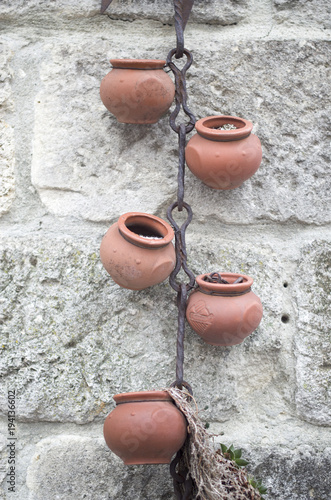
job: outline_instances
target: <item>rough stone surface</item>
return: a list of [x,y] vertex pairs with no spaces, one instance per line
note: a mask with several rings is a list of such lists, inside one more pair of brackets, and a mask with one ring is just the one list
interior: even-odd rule
[[[167,466],[137,466],[125,467],[120,460],[107,450],[102,439],[63,435],[56,438],[52,437],[44,439],[38,442],[27,473],[27,484],[29,492],[29,500],[44,500],[44,498],[51,498],[56,490],[58,500],[76,500],[78,491],[83,492],[82,499],[105,500],[109,498],[129,498],[133,500],[169,500],[174,498]],[[259,462],[254,457],[254,453],[244,453],[244,457],[250,459],[249,472],[257,478],[263,477],[263,484],[268,487],[268,498],[275,500],[296,500],[311,499],[328,500],[330,491],[329,470],[331,463],[331,448],[326,448],[323,453],[318,453],[311,446],[301,445],[289,455],[276,448],[264,450]],[[121,483],[117,480],[121,476]]]
[[0,121],[0,162],[1,166],[0,179],[0,216],[9,210],[15,195],[14,159],[13,130],[8,124]]
[[55,491],[57,500],[77,500],[77,492],[81,492],[79,497],[88,500],[103,500],[115,498],[121,498],[159,500],[169,500],[173,498],[171,482],[167,466],[135,466],[125,467],[121,461],[108,450],[102,438],[95,439],[70,435],[63,435],[55,438],[51,437],[43,440],[38,443],[27,474],[27,485],[29,489],[29,500],[43,500],[47,498],[54,498]]
[[[20,419],[86,422],[105,412],[105,407],[109,402],[112,394],[130,386],[131,369],[129,358],[138,356],[137,352],[125,357],[126,350],[130,351],[131,342],[125,320],[119,330],[120,320],[127,314],[125,297],[108,278],[99,261],[97,244],[91,245],[89,241],[59,240],[43,241],[39,245],[34,239],[27,242],[13,242],[6,248],[2,248],[1,290],[5,292],[1,300],[1,374],[6,383],[2,388],[2,408],[5,408],[6,389],[15,386],[20,394],[17,412]],[[130,305],[130,316],[140,315],[138,310]],[[142,352],[142,342],[137,351]]]
[[[249,0],[241,0],[237,1],[231,0],[227,0],[223,1],[219,0],[196,0],[191,11],[190,21],[224,25],[235,24],[244,18],[248,11]],[[139,2],[132,2],[129,0],[114,0],[106,12],[111,18],[125,20],[148,18],[160,21],[164,23],[173,23],[173,2],[170,0],[143,0]]]
[[[47,208],[58,215],[72,215],[90,220],[111,220],[128,211],[154,212],[174,193],[175,175],[172,168],[171,155],[166,154],[165,144],[171,148],[169,139],[170,133],[166,120],[162,121],[161,126],[127,126],[117,123],[116,119],[104,108],[99,95],[100,80],[110,69],[106,59],[107,44],[99,40],[95,42],[85,42],[81,39],[75,39],[75,45],[62,44],[57,40],[44,49],[50,54],[44,62],[41,69],[43,89],[37,97],[35,112],[36,117],[33,146],[32,180]],[[155,179],[149,175],[151,170],[158,171],[159,186],[155,192]],[[120,57],[124,48],[116,53]],[[71,139],[67,140],[69,130]],[[49,121],[49,115],[54,119]]]
[[[297,290],[298,322],[298,333],[295,338],[297,357],[297,383],[296,402],[299,414],[307,421],[320,425],[331,425],[331,365],[330,344],[331,340],[329,314],[330,308],[331,272],[331,245],[327,242],[319,241],[303,247],[301,260],[296,280],[301,283]],[[309,269],[309,274],[305,271]]]
[[283,23],[289,26],[296,24],[305,24],[311,27],[315,25],[323,28],[324,29],[330,29],[331,25],[331,9],[330,2],[321,2],[318,0],[273,0],[275,11],[274,19],[279,23]]
[[2,112],[11,108],[12,104],[11,85],[10,85],[12,77],[12,71],[10,67],[10,63],[11,51],[5,43],[0,43],[0,108]]
[[[97,15],[100,10],[101,0],[85,0],[78,2],[74,0],[47,1],[43,0],[19,0],[14,4],[9,0],[2,0],[0,6],[0,17],[9,18],[20,16],[53,14],[73,18],[85,17]],[[141,0],[132,2],[132,0],[114,0],[106,12],[111,18],[123,20],[148,19],[152,19],[166,23],[173,23],[174,8],[172,0]],[[193,21],[207,23],[214,23],[223,25],[234,24],[242,20],[247,12],[250,0],[196,0],[193,9],[191,19]]]
[[15,160],[13,138],[13,130],[8,123],[5,122],[3,117],[6,112],[12,110],[11,79],[12,76],[9,64],[10,56],[10,51],[5,45],[0,43],[0,216],[4,213],[8,211],[14,198],[15,183],[14,172],[14,164]]
[[288,454],[277,448],[264,451],[263,455],[259,458],[260,464],[256,464],[253,470],[254,477],[263,478],[263,484],[268,487],[268,492],[267,499],[280,500],[308,500],[313,499],[324,500],[328,500],[330,495],[330,481],[329,472],[331,464],[331,448],[327,447],[321,452],[317,451],[312,447],[303,444]]
[[16,18],[29,15],[44,14],[48,15],[52,14],[56,14],[60,16],[65,16],[77,18],[84,16],[96,15],[100,9],[101,1],[97,0],[81,0],[78,2],[75,0],[18,0],[13,3],[11,0],[1,0],[0,9],[0,18]]

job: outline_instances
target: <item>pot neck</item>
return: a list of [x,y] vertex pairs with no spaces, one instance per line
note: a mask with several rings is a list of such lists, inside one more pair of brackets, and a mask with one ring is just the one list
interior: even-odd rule
[[[224,278],[229,284],[209,282],[204,279],[208,275],[206,274],[197,276],[196,281],[198,286],[198,290],[203,293],[211,295],[228,296],[238,296],[243,295],[250,292],[254,280],[250,277],[242,274],[232,273],[221,273],[222,278]],[[239,283],[233,283],[239,278],[243,278],[243,281]]]
[[166,60],[161,60],[127,59],[111,59],[110,62],[114,69],[123,69],[146,70],[154,70],[163,69],[166,64]]
[[134,245],[142,248],[151,249],[156,249],[165,247],[170,243],[174,236],[173,230],[169,224],[156,216],[141,213],[133,212],[121,216],[118,221],[118,229],[121,235],[125,240]]
[[148,402],[155,401],[162,402],[166,401],[173,402],[173,400],[167,391],[162,391],[157,390],[153,391],[146,391],[127,393],[123,393],[112,396],[117,405],[127,403]]
[[234,292],[236,291],[230,292],[223,292],[209,291],[205,290],[198,286],[197,289],[198,291],[207,295],[221,296],[224,297],[234,297],[244,295],[252,291],[250,287],[246,290],[239,292]]
[[[241,118],[230,116],[221,115],[219,116],[213,116],[202,118],[196,122],[195,127],[199,135],[212,141],[223,142],[235,141],[243,139],[249,136],[253,128],[252,122]],[[227,124],[235,126],[235,129],[229,130],[222,130],[219,128]]]

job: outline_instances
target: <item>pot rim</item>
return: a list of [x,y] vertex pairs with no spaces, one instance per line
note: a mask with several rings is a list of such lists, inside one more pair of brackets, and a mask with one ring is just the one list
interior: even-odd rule
[[144,391],[124,393],[117,394],[113,396],[113,398],[118,406],[118,404],[137,402],[163,401],[169,401],[173,402],[172,398],[167,391],[157,390],[151,390],[149,391]]
[[[130,212],[120,216],[118,220],[118,227],[119,231],[124,238],[131,243],[132,243],[139,247],[153,249],[161,248],[169,244],[172,240],[174,236],[174,232],[171,226],[164,220],[156,216],[144,213],[136,212]],[[130,230],[128,226],[130,224],[139,224],[144,225],[148,228],[160,234],[163,238],[153,239],[148,239]]]
[[116,69],[127,69],[148,70],[163,69],[166,64],[166,60],[146,59],[110,59],[111,66]]
[[[195,127],[199,135],[203,137],[211,140],[225,142],[239,140],[249,136],[253,128],[253,123],[248,120],[242,118],[224,115],[216,115],[202,118],[195,123]],[[237,128],[233,130],[219,130],[213,127],[219,127],[226,124],[230,124],[236,126]]]
[[196,281],[199,287],[203,290],[209,292],[224,293],[229,294],[234,293],[243,292],[247,290],[252,286],[253,282],[253,278],[250,277],[241,273],[224,273],[218,272],[225,279],[231,281],[231,280],[235,281],[238,277],[243,277],[244,282],[240,283],[232,284],[213,283],[204,281],[204,277],[208,276],[211,273],[202,274],[196,277]]

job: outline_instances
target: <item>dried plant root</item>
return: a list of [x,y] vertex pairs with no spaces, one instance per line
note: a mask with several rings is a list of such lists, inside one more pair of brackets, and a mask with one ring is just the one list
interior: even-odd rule
[[215,450],[213,439],[206,431],[203,424],[198,415],[198,411],[196,403],[193,397],[185,389],[181,390],[177,388],[166,389],[187,419],[189,434],[182,450],[183,454],[179,468],[186,469],[193,480],[194,490],[193,499],[198,500],[261,500],[260,494],[248,481],[247,470],[236,467],[232,461],[225,458],[220,451]]

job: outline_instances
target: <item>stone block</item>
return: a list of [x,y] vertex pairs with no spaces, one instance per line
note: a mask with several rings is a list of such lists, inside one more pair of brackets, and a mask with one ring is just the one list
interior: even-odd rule
[[[75,435],[61,434],[55,437],[49,437],[38,442],[27,472],[27,485],[29,492],[29,500],[42,500],[55,497],[59,500],[75,500],[80,497],[89,500],[105,500],[109,498],[140,500],[169,500],[174,498],[168,466],[124,466],[120,459],[110,452],[101,438],[82,437]],[[284,451],[276,447],[251,449],[243,452],[243,456],[249,459],[249,473],[260,479],[268,489],[268,496],[274,500],[289,500],[316,499],[325,500],[329,499],[330,483],[329,470],[331,463],[331,449],[326,447],[322,453],[307,445],[301,445],[290,453]]]
[[55,498],[59,500],[76,500],[81,497],[86,500],[127,499],[171,500],[173,496],[171,479],[168,466],[161,465],[143,466],[125,466],[122,461],[108,450],[102,438],[79,437],[75,435],[58,435],[60,436],[46,438],[38,443],[27,474],[27,484],[29,491],[29,500],[43,500],[47,498]]
[[317,0],[273,0],[274,8],[275,8],[274,17],[277,23],[282,23],[289,27],[295,25],[307,26],[308,29],[316,26],[316,27],[324,29],[331,29],[331,9],[330,2],[326,0],[321,1]]
[[[85,423],[104,418],[113,406],[112,397],[115,393],[166,387],[175,379],[175,343],[177,328],[177,313],[174,293],[167,282],[139,292],[122,289],[113,282],[101,265],[98,254],[100,241],[68,238],[55,239],[11,238],[1,242],[1,288],[4,292],[0,302],[1,338],[0,373],[3,381],[0,400],[1,412],[6,413],[6,390],[15,388],[18,394],[17,415],[20,420]],[[244,272],[255,278],[254,291],[261,298],[264,308],[264,317],[258,329],[242,344],[233,348],[220,348],[208,346],[188,328],[186,342],[185,372],[201,405],[210,407],[205,416],[211,421],[225,421],[242,412],[254,412],[260,397],[262,406],[277,398],[283,400],[283,405],[290,399],[295,380],[291,369],[292,345],[288,338],[291,331],[280,321],[284,306],[291,316],[291,298],[284,299],[283,277],[284,271],[282,262],[268,245],[223,238],[201,242],[194,238],[190,244],[191,267],[196,274],[216,270]],[[288,387],[283,384],[284,376],[289,382]],[[197,361],[202,368],[196,371]]]
[[[200,221],[207,217],[228,223],[293,222],[323,224],[329,221],[328,197],[330,182],[327,149],[328,116],[325,105],[328,99],[326,63],[330,54],[330,47],[327,42],[240,41],[229,44],[216,33],[213,41],[204,46],[204,33],[194,30],[187,42],[194,54],[195,62],[188,72],[189,105],[198,118],[214,114],[229,114],[251,120],[262,143],[263,155],[262,165],[256,174],[236,190],[223,192],[210,189],[188,172],[186,198]],[[41,68],[41,77],[44,85],[36,100],[32,180],[48,210],[60,216],[71,215],[93,221],[112,220],[122,213],[133,210],[155,213],[175,198],[177,167],[177,136],[170,130],[166,116],[157,124],[149,126],[119,124],[104,108],[99,98],[99,85],[103,75],[108,71],[105,55],[108,49],[104,41],[94,39],[88,43],[77,36],[75,45],[56,40],[45,48],[47,55]],[[141,46],[153,46],[147,57],[157,57],[164,53],[168,34],[157,31],[148,43],[141,33],[141,28],[130,24],[131,39],[124,55],[123,44],[126,30],[113,31],[112,54],[118,57],[142,57]]]
[[298,323],[298,330],[295,336],[296,353],[297,357],[296,376],[297,380],[296,401],[297,409],[299,416],[308,422],[319,425],[331,425],[331,406],[330,389],[331,385],[330,324],[330,319],[331,253],[331,242],[315,241],[303,248],[296,278],[298,285],[296,292]]
[[[322,224],[330,221],[329,199],[330,185],[327,132],[329,117],[324,104],[329,101],[327,60],[331,54],[329,42],[301,41],[263,41],[235,42],[230,46],[214,40],[208,51],[198,48],[194,49],[195,63],[189,71],[188,83],[189,105],[198,117],[221,114],[243,117],[253,122],[255,131],[261,141],[263,154],[262,163],[256,174],[236,190],[223,192],[212,190],[204,186],[189,173],[187,177],[187,201],[199,200],[199,206],[195,212],[197,217],[211,217],[230,223],[251,223],[266,220],[278,222],[286,221]],[[220,66],[217,61],[223,61]]]

